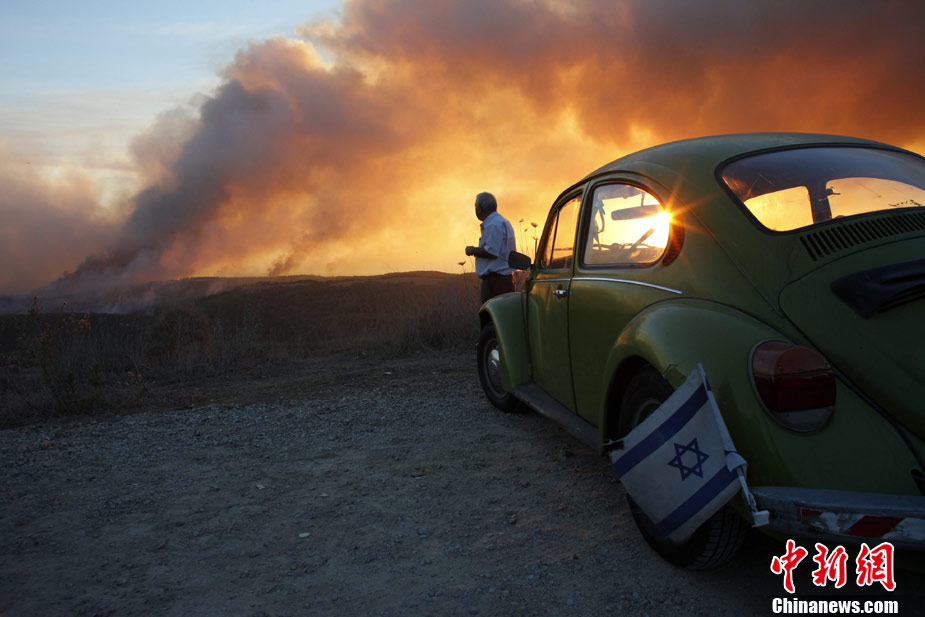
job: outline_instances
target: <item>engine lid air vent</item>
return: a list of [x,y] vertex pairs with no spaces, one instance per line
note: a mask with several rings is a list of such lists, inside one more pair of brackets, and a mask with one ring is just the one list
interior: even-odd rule
[[901,235],[925,231],[925,212],[912,211],[865,218],[858,220],[836,224],[806,233],[800,238],[810,257],[815,261],[846,250],[882,239]]
[[925,258],[873,268],[847,275],[833,281],[830,286],[833,292],[861,316],[866,319],[879,312],[883,312],[910,302],[925,298]]

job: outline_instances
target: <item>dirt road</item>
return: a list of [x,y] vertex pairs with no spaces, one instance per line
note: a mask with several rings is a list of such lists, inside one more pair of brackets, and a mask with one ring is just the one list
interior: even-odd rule
[[[782,595],[780,580],[769,572],[770,556],[782,548],[767,540],[755,540],[731,568],[702,574],[669,567],[652,553],[638,535],[606,460],[587,450],[554,425],[534,414],[503,415],[488,404],[477,387],[473,354],[443,354],[386,362],[317,359],[278,383],[269,375],[234,396],[217,393],[214,403],[182,411],[137,414],[97,421],[28,427],[0,432],[0,470],[3,496],[0,517],[0,616],[44,615],[385,615],[769,615],[772,596]],[[901,577],[900,588],[922,582]]]

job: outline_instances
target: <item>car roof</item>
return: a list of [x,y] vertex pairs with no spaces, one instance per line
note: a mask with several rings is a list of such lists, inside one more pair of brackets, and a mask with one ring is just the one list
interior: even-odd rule
[[600,175],[617,171],[634,171],[648,175],[659,167],[678,172],[705,172],[712,175],[716,167],[724,161],[745,154],[781,148],[797,147],[803,145],[849,145],[870,146],[895,150],[902,150],[884,143],[865,139],[844,136],[821,134],[770,132],[721,135],[686,139],[652,147],[621,157],[587,175],[579,184]]

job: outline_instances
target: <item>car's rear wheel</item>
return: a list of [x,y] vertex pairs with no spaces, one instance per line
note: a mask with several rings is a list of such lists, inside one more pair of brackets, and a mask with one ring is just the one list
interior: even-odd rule
[[513,412],[518,410],[520,404],[513,394],[505,389],[502,382],[500,369],[501,351],[498,342],[494,324],[490,321],[482,329],[477,346],[478,354],[478,374],[484,392],[493,405],[504,412]]
[[[746,522],[727,504],[697,529],[691,537],[683,542],[677,543],[664,536],[628,493],[627,499],[631,513],[638,528],[646,541],[659,555],[672,564],[692,569],[709,569],[723,565],[735,557],[742,545],[748,530]],[[619,425],[620,434],[625,435],[658,408],[674,391],[654,367],[647,366],[636,373],[627,385],[620,408]]]

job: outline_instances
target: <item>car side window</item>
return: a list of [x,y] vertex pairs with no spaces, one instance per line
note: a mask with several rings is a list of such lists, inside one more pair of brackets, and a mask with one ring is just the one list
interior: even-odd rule
[[594,192],[591,209],[591,221],[587,228],[583,263],[589,265],[636,265],[652,263],[659,259],[667,247],[670,227],[670,216],[655,197],[643,189],[628,184],[608,184],[597,187]]
[[541,269],[550,270],[570,269],[574,255],[574,239],[581,199],[579,195],[566,202],[559,208],[546,233],[547,234],[542,245],[542,254],[539,264]]

